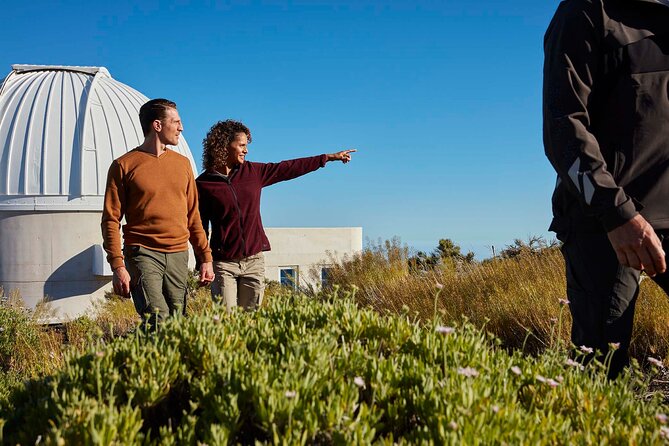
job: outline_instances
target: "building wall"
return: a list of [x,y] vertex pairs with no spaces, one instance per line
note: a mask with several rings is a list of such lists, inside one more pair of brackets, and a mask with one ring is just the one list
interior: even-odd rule
[[50,301],[53,312],[52,317],[49,321],[58,321],[78,316],[92,309],[95,300],[103,297],[106,290],[110,289],[110,277],[94,274],[94,265],[100,265],[100,259],[104,260],[104,256],[97,247],[101,241],[100,212],[54,212],[36,213],[12,212],[0,212],[0,284],[7,295],[13,291],[18,291],[28,307],[33,307],[45,298]]
[[296,268],[299,286],[304,287],[311,285],[316,287],[320,286],[320,276],[322,267],[326,267],[335,261],[339,261],[345,256],[350,256],[362,250],[362,227],[350,227],[348,228],[265,228],[266,232],[273,250],[265,253],[266,270],[265,275],[267,280],[280,281],[282,268]]

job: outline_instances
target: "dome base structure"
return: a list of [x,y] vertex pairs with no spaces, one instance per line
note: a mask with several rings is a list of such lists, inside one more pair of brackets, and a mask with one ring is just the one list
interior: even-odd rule
[[17,291],[28,308],[33,308],[41,302],[47,302],[50,310],[48,323],[60,322],[72,319],[94,310],[96,300],[101,300],[110,288],[110,276],[103,276],[94,274],[96,250],[95,245],[101,242],[99,232],[90,230],[100,226],[100,212],[89,212],[25,213],[20,211],[10,212],[0,212],[0,281],[6,294]]

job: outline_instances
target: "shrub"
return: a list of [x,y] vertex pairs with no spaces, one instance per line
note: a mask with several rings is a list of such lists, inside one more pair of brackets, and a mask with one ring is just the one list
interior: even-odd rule
[[4,443],[32,444],[40,438],[50,444],[249,444],[253,442],[279,444],[415,444],[536,444],[577,443],[648,444],[659,443],[664,432],[655,417],[663,409],[655,396],[644,402],[635,396],[645,385],[634,372],[611,384],[599,368],[565,365],[567,351],[558,348],[536,358],[505,351],[494,338],[466,323],[451,327],[414,322],[408,314],[384,316],[367,309],[358,309],[349,298],[339,298],[336,293],[324,301],[296,296],[275,297],[258,312],[226,312],[219,307],[191,317],[170,319],[152,336],[140,331],[110,344],[91,346],[81,355],[69,354],[66,366],[51,378],[31,381],[2,407]]

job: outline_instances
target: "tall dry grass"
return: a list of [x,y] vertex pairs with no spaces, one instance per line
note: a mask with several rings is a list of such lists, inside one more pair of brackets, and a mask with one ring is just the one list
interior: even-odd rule
[[[493,259],[479,263],[447,262],[427,271],[412,271],[408,266],[409,251],[395,239],[366,248],[361,254],[346,260],[332,269],[331,280],[342,287],[357,287],[356,298],[359,304],[371,307],[381,312],[408,313],[422,320],[432,320],[435,316],[435,303],[438,317],[445,323],[466,319],[499,337],[505,346],[535,352],[559,343],[568,343],[571,320],[568,308],[559,302],[567,297],[563,258],[558,248],[554,247],[508,259]],[[669,303],[666,296],[649,278],[642,281],[637,310],[631,354],[641,360],[649,355],[666,357],[669,351]]]

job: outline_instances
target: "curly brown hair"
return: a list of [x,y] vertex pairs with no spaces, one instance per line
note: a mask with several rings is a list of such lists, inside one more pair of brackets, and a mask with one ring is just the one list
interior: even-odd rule
[[221,171],[226,164],[227,154],[227,149],[238,133],[245,133],[250,144],[252,140],[250,129],[240,122],[232,120],[227,120],[218,122],[212,126],[203,141],[203,169],[210,170]]

